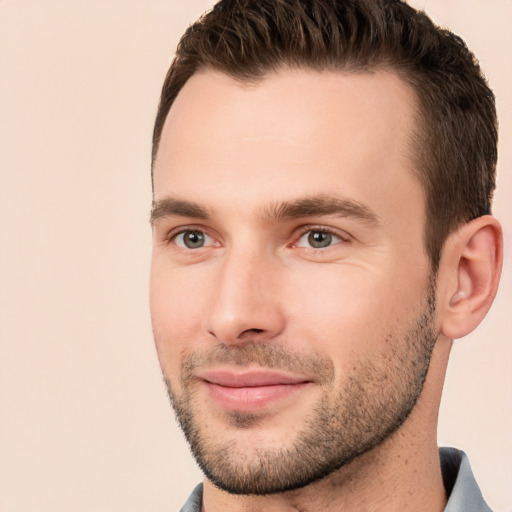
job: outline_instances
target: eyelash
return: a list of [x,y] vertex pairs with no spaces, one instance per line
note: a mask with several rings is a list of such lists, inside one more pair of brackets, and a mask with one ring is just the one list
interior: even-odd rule
[[[344,243],[350,243],[350,238],[347,234],[342,235],[339,231],[323,226],[318,225],[314,226],[308,225],[310,226],[305,226],[299,229],[293,237],[293,242],[288,246],[292,247],[296,247],[301,238],[305,235],[311,232],[316,232],[328,234],[339,239]],[[178,248],[180,249],[187,250],[178,246],[175,241],[177,237],[186,233],[195,231],[203,233],[214,241],[216,239],[208,233],[208,230],[203,227],[195,225],[190,226],[182,226],[172,230],[165,236],[164,241],[167,244],[175,243]],[[310,251],[324,251],[332,245],[330,245],[324,248],[306,247],[301,247],[309,250]],[[192,251],[193,249],[187,249]]]
[[[350,239],[349,239],[348,235],[343,235],[338,231],[331,228],[319,225],[314,226],[308,225],[310,226],[305,226],[299,230],[298,234],[294,237],[294,241],[292,245],[295,246],[300,240],[303,237],[307,234],[312,232],[316,232],[328,234],[339,239],[344,243],[349,243]],[[321,248],[307,247],[308,250],[313,251],[323,251],[327,248],[332,246],[331,245],[325,248]]]
[[188,232],[198,232],[203,233],[214,240],[214,237],[208,234],[208,230],[203,227],[195,225],[191,225],[189,226],[181,226],[172,230],[165,235],[164,242],[170,244],[175,241],[177,237]]

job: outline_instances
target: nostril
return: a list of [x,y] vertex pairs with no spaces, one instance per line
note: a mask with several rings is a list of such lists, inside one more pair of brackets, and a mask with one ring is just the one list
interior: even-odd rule
[[254,328],[250,329],[248,329],[242,332],[239,336],[240,337],[244,336],[246,334],[256,334],[264,332],[264,329]]

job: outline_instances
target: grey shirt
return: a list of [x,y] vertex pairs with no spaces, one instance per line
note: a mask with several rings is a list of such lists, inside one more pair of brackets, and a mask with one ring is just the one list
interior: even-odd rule
[[[484,500],[472,472],[469,461],[466,455],[463,451],[452,448],[442,448],[439,450],[443,478],[446,491],[449,498],[444,512],[492,512]],[[202,484],[199,484],[194,490],[183,507],[179,512],[201,512],[202,500]]]

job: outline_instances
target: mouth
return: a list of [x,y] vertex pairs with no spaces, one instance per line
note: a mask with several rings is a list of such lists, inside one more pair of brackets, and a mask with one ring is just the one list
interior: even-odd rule
[[202,371],[198,377],[206,388],[211,399],[223,409],[231,411],[250,412],[258,411],[275,403],[293,399],[294,395],[304,390],[312,384],[311,380],[306,378],[268,370],[248,371],[241,373],[225,370]]

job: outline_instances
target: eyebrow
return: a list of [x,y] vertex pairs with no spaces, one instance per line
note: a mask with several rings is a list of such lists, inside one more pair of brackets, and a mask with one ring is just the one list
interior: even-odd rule
[[166,217],[175,216],[193,218],[202,220],[206,220],[210,218],[209,211],[196,203],[171,197],[153,202],[150,218],[151,225],[154,225],[157,221]]
[[[261,218],[266,222],[270,222],[316,216],[332,215],[357,219],[375,227],[380,224],[378,215],[363,203],[331,194],[323,194],[298,199],[291,201],[286,201],[272,204],[262,209]],[[208,220],[211,216],[209,210],[194,202],[171,197],[153,202],[150,219],[152,225],[162,218],[173,216],[185,217],[203,220]]]
[[356,219],[375,227],[379,225],[380,221],[378,215],[363,203],[331,194],[323,194],[321,195],[310,196],[301,199],[274,204],[264,209],[263,214],[263,218],[269,222],[282,219],[293,219],[313,216],[334,215],[342,217],[347,217]]

